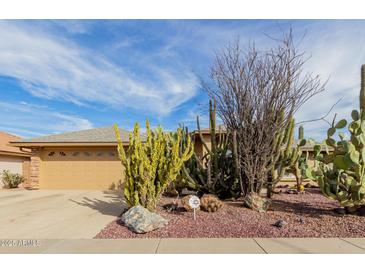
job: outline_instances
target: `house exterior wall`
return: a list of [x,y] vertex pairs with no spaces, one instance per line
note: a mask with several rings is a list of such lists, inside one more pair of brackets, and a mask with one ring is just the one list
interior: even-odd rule
[[25,179],[25,182],[23,184],[25,187],[28,183],[29,185],[30,177],[30,158],[26,158],[23,162],[22,164],[22,168],[23,174],[22,174]]
[[41,149],[32,149],[30,160],[30,165],[29,178],[28,182],[25,186],[25,187],[34,188],[36,189],[39,188],[40,168],[40,164],[41,160],[40,157]]
[[[29,160],[27,157],[23,157],[7,155],[0,155],[0,175],[1,177],[1,173],[5,170],[9,170],[12,173],[19,174],[23,176],[26,180],[26,183],[29,178],[28,173],[29,175]],[[3,184],[0,176],[0,188],[2,188]]]
[[[49,189],[109,189],[120,186],[124,179],[123,174],[122,166],[118,157],[116,146],[112,145],[103,146],[99,145],[94,146],[90,145],[85,145],[62,146],[58,144],[52,147],[37,148],[32,150],[32,155],[29,162],[23,162],[23,176],[28,177],[26,187]],[[200,139],[199,135],[195,135],[195,145],[194,149],[196,154],[201,157],[206,153],[206,149]],[[204,140],[209,149],[211,146],[210,134],[203,134]],[[309,151],[309,164],[313,166],[313,154]],[[291,175],[286,180],[296,180]]]
[[[197,133],[195,136],[194,150],[198,157],[202,157],[206,154],[207,150],[202,141],[201,140],[200,136]],[[209,134],[201,134],[203,135],[203,139],[205,143],[210,150],[211,147],[211,139]]]
[[43,189],[113,189],[119,187],[123,180],[123,173],[122,166],[117,154],[116,145],[109,147],[49,147],[37,150],[32,157],[31,166],[32,187]]
[[0,156],[0,173],[4,171],[4,170],[8,170],[13,173],[16,173],[22,175],[22,167],[23,159],[19,157],[7,156]]

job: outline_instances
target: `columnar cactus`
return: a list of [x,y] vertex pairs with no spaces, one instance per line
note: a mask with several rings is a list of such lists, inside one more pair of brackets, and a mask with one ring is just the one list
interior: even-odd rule
[[334,150],[324,157],[319,153],[320,147],[316,145],[315,150],[317,162],[316,168],[308,169],[307,173],[307,177],[317,181],[324,194],[328,197],[339,201],[342,206],[350,208],[362,205],[365,205],[365,65],[361,66],[361,86],[359,99],[360,103],[360,111],[354,109],[351,114],[352,121],[349,123],[348,128],[350,138],[346,139],[343,132],[338,133],[339,141],[334,140],[334,136],[337,130],[347,127],[347,122],[344,118],[335,124],[335,118],[327,132],[326,144]]
[[135,124],[133,132],[129,137],[129,146],[126,154],[123,145],[118,126],[115,124],[115,131],[118,142],[118,155],[124,167],[125,180],[124,187],[124,197],[129,207],[137,205],[141,205],[149,210],[154,211],[163,192],[170,183],[176,179],[184,162],[188,160],[193,154],[193,144],[189,136],[187,137],[185,150],[181,151],[180,146],[183,133],[180,128],[174,133],[164,133],[160,126],[154,131],[151,130],[148,120],[146,122],[146,132],[147,138],[144,143],[141,139],[140,130],[138,123]]
[[200,125],[199,117],[197,117],[197,128],[198,137],[204,148],[204,152],[202,157],[194,153],[192,158],[185,163],[185,167],[183,169],[183,176],[186,181],[188,181],[190,188],[194,189],[202,193],[209,193],[214,194],[221,198],[238,197],[240,194],[239,177],[237,176],[238,172],[236,169],[240,166],[233,163],[239,161],[236,155],[237,149],[233,147],[235,143],[233,139],[234,134],[226,131],[216,125],[216,103],[210,100],[209,107],[209,119],[210,145],[205,141]]
[[[296,183],[297,191],[304,191],[304,187],[302,183],[302,181],[303,175],[302,177],[303,164],[306,164],[308,157],[308,152],[305,158],[302,155],[302,146],[304,146],[306,142],[304,138],[304,130],[303,125],[299,126],[298,139],[298,143],[296,149],[298,156],[298,157],[294,163],[289,169],[289,173],[290,172],[294,175],[296,179]],[[302,162],[304,161],[305,163]]]
[[[274,152],[271,158],[271,162],[269,166],[270,173],[268,177],[269,177],[269,181],[267,187],[267,196],[271,197],[274,189],[276,185],[282,178],[286,172],[292,172],[296,176],[298,188],[301,183],[301,172],[298,161],[302,154],[301,147],[305,145],[307,141],[303,138],[304,136],[304,132],[303,127],[299,127],[299,138],[298,142],[294,147],[294,133],[295,121],[292,117],[286,127],[275,136],[274,145]],[[280,118],[282,122],[284,118],[284,113],[282,113]]]
[[299,127],[298,139],[300,140],[304,139],[304,128],[302,125],[300,126]]

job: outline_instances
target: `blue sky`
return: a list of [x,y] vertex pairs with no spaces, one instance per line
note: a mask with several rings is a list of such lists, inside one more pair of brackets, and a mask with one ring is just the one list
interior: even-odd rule
[[[264,33],[277,37],[292,27],[298,40],[306,33],[305,39],[298,46],[311,57],[304,70],[320,75],[324,80],[329,79],[325,92],[313,98],[296,114],[297,121],[321,117],[338,99],[342,98],[330,117],[336,112],[339,117],[348,117],[352,109],[358,106],[359,76],[360,65],[365,62],[365,21],[343,20],[140,20],[24,20],[0,20],[0,130],[27,137],[119,124],[121,128],[131,129],[136,121],[143,123],[148,117],[153,125],[161,124],[165,129],[175,129],[180,122],[194,129],[196,115],[202,115],[202,121],[206,125],[207,97],[199,86],[200,79],[208,79],[209,68],[213,61],[215,52],[238,36],[244,45],[254,40],[258,48],[266,49],[272,42]],[[327,125],[323,122],[305,124],[306,136],[323,140]]]

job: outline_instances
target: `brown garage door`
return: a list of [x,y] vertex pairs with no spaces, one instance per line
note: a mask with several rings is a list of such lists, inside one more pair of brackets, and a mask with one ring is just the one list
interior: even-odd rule
[[117,156],[117,152],[115,148],[110,148],[95,148],[89,149],[85,148],[75,149],[56,149],[58,148],[45,149],[42,153],[42,157],[40,177],[40,188],[47,189],[109,189],[122,183],[122,173],[121,164]]

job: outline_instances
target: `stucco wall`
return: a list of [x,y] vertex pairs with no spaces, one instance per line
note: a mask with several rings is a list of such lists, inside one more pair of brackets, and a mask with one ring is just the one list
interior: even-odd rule
[[[45,189],[109,189],[122,183],[123,179],[122,165],[118,157],[116,147],[75,147],[71,148],[59,147],[52,147],[41,150],[39,154],[40,158],[40,162],[38,163],[39,175],[38,188]],[[32,187],[37,187],[34,183]]]
[[[197,134],[196,133],[195,139],[195,143],[194,150],[198,157],[203,157],[206,153],[207,152],[205,147],[202,142],[200,136]],[[206,134],[203,134],[203,137],[204,141],[210,150],[211,146],[211,140],[210,135]]]
[[22,175],[23,169],[23,159],[18,157],[8,156],[0,156],[0,188],[4,187],[1,179],[1,174],[4,170],[8,170],[13,173],[16,173]]

